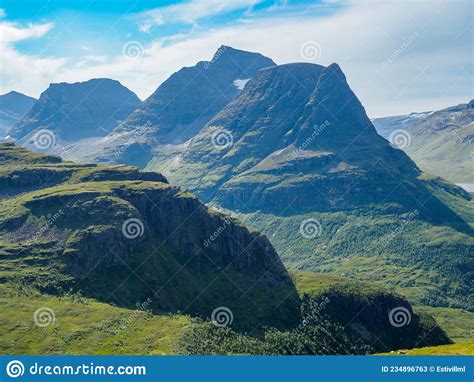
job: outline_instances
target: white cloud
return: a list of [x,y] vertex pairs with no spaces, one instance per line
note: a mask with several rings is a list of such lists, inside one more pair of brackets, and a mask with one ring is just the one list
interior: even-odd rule
[[232,1],[210,0],[193,0],[182,3],[165,6],[144,12],[138,16],[144,20],[139,26],[139,30],[143,32],[149,32],[153,26],[179,22],[189,24],[194,24],[200,19],[245,8],[249,9],[262,0],[236,0]]
[[[69,65],[64,61],[53,60],[49,67],[43,59],[35,68],[25,66],[9,65],[11,79],[5,87],[29,93],[36,96],[52,82],[66,81],[73,82],[102,77],[118,79],[142,98],[146,98],[170,75],[184,66],[190,66],[201,60],[209,60],[220,45],[224,44],[238,48],[262,53],[281,63],[303,61],[300,52],[301,45],[307,41],[315,41],[321,46],[321,56],[314,62],[325,65],[338,61],[344,71],[351,86],[366,108],[370,117],[416,111],[431,110],[466,101],[472,96],[472,61],[470,1],[445,2],[440,0],[429,2],[412,2],[408,13],[405,7],[394,1],[359,1],[349,4],[335,14],[320,16],[313,15],[277,17],[262,19],[251,19],[247,22],[184,35],[169,36],[145,46],[142,58],[134,61],[126,60],[118,51],[116,57],[86,62],[78,67]],[[3,68],[2,77],[6,76]]]
[[67,60],[63,58],[56,59],[46,57],[51,46],[61,35],[56,35],[42,47],[38,56],[24,55],[14,48],[14,43],[20,41],[35,38],[39,38],[47,34],[53,27],[54,23],[36,24],[29,24],[23,27],[16,23],[10,22],[0,22],[0,49],[1,53],[0,66],[1,70],[0,75],[0,90],[2,94],[13,89],[27,94],[36,96],[47,87],[45,82],[52,78],[66,64]]
[[6,17],[6,13],[5,9],[0,8],[0,18]]
[[92,55],[87,55],[85,56],[78,62],[76,64],[77,67],[83,67],[87,65],[87,64],[96,63],[103,63],[107,61],[107,56],[98,55],[94,55],[90,54]]
[[11,22],[0,22],[0,42],[5,43],[9,43],[34,38],[42,37],[54,27],[54,23],[36,24],[29,23],[26,27],[20,27],[17,23]]

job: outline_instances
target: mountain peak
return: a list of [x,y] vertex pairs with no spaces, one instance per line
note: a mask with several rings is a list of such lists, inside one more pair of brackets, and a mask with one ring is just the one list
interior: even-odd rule
[[0,95],[0,100],[15,99],[28,99],[34,101],[32,102],[36,101],[36,99],[32,97],[26,95],[22,93],[13,90],[9,92],[2,95]]
[[0,95],[0,138],[8,136],[8,133],[13,125],[20,119],[24,116],[33,105],[36,101],[36,99],[15,91],[11,91],[5,94]]
[[[265,67],[277,65],[271,59],[259,53],[242,50],[234,48],[230,46],[225,45],[221,45],[214,54],[211,60],[203,63],[204,67],[207,68],[211,64],[219,63],[221,64],[229,65],[229,64],[233,65],[237,64],[241,61],[249,60],[249,59],[259,63],[259,66]],[[264,63],[264,66],[263,66],[260,62]]]
[[158,87],[156,91],[125,121],[115,131],[117,138],[138,129],[143,132],[143,125],[147,130],[147,135],[151,140],[156,139],[159,144],[182,143],[192,137],[215,115],[239,94],[247,80],[257,74],[260,69],[276,65],[271,59],[258,53],[249,52],[223,45],[218,48],[211,61],[200,61],[195,66],[183,68],[172,75]]
[[[85,89],[90,88],[88,89],[96,88],[100,87],[101,90],[113,90],[114,88],[127,89],[117,80],[106,78],[92,78],[92,79],[70,83],[71,82],[65,82],[51,83],[46,91],[52,88],[54,89],[61,88],[66,88],[75,89],[73,88],[81,89]],[[126,89],[130,92],[132,91]]]
[[23,139],[39,128],[52,130],[56,137],[68,141],[73,141],[94,136],[103,136],[109,133],[133,111],[138,107],[141,102],[137,96],[118,81],[107,78],[95,78],[82,82],[70,83],[64,82],[51,84],[41,95],[39,99],[31,109],[10,131],[10,135],[16,139]]

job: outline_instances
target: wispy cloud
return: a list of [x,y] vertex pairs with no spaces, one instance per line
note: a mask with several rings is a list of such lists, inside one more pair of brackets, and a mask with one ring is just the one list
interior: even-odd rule
[[30,23],[24,27],[20,26],[18,23],[5,21],[0,23],[0,43],[5,44],[33,38],[38,38],[43,36],[50,31],[53,27],[55,23],[34,24]]
[[45,80],[54,76],[68,61],[64,58],[60,58],[56,59],[47,57],[47,53],[49,48],[48,41],[40,51],[40,54],[35,56],[20,53],[15,47],[16,42],[43,37],[54,27],[54,23],[34,24],[30,23],[24,26],[14,22],[1,21],[0,28],[1,72],[1,88],[2,92],[13,89],[26,92],[28,94],[37,95],[38,90],[44,90],[45,84]]
[[[336,3],[337,12],[298,12],[294,14],[279,13],[271,17],[248,19],[246,23],[193,29],[190,33],[170,35],[144,44],[140,59],[131,61],[122,56],[122,47],[130,39],[124,36],[116,55],[106,55],[97,50],[87,51],[78,64],[73,64],[64,58],[44,58],[37,60],[32,56],[21,55],[10,43],[5,60],[9,65],[2,65],[2,91],[17,90],[36,96],[52,82],[66,81],[71,82],[82,81],[97,77],[110,77],[118,80],[145,99],[167,78],[182,67],[194,65],[197,61],[210,59],[218,47],[223,44],[246,50],[260,52],[280,63],[303,61],[300,48],[308,41],[317,42],[321,52],[313,62],[325,65],[338,61],[346,74],[350,84],[366,108],[371,117],[435,109],[470,100],[472,90],[472,20],[470,16],[471,4],[469,0],[449,2],[439,0],[412,2],[409,15],[397,1],[361,1]],[[188,18],[183,15],[172,16],[192,22],[209,13],[203,10]],[[35,36],[33,30],[16,32],[11,35]],[[171,16],[163,14],[164,20]],[[324,7],[332,6],[328,2]]]
[[78,62],[76,64],[77,67],[83,67],[89,64],[98,63],[104,63],[106,62],[108,58],[107,56],[99,55],[94,55],[90,54],[92,55],[87,55],[85,56]]
[[153,26],[162,25],[166,23],[176,23],[195,24],[198,20],[209,17],[227,13],[241,9],[250,9],[262,0],[236,0],[232,1],[210,0],[193,0],[175,5],[165,6],[141,13],[138,17],[143,20],[139,25],[139,30],[143,32],[149,32]]

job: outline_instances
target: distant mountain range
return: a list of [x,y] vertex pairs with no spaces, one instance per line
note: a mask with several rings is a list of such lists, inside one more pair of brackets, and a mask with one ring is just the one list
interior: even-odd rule
[[[49,88],[41,94],[39,99],[28,112],[10,130],[9,135],[26,146],[35,149],[33,142],[36,133],[41,130],[47,130],[54,134],[55,142],[58,146],[83,139],[93,137],[101,137],[108,134],[132,112],[141,104],[140,98],[117,81],[102,78],[74,84],[64,83],[51,84]],[[50,148],[54,150],[53,144]]]
[[14,91],[8,93],[0,96],[0,139],[7,136],[9,131],[14,124],[24,116],[33,105],[36,101],[36,99]]
[[[117,118],[100,134],[97,129],[101,124],[85,111],[76,118],[86,127],[73,129],[71,123],[48,122],[51,115],[63,122],[60,112],[41,114],[42,107],[33,107],[30,112],[32,123],[25,117],[14,128],[12,134],[27,146],[33,131],[46,127],[52,131],[62,143],[42,151],[62,154],[64,158],[81,162],[122,163],[163,173],[170,181],[191,191],[207,204],[236,213],[247,224],[266,233],[288,267],[303,270],[340,273],[356,278],[378,282],[401,291],[418,303],[473,309],[469,296],[474,275],[473,203],[469,193],[436,177],[423,172],[424,168],[379,135],[337,64],[327,66],[305,63],[278,65],[262,55],[221,46],[210,61],[203,61],[190,68],[183,68],[158,87],[155,93],[129,113],[122,122]],[[452,116],[440,112],[419,116],[420,120],[436,121],[432,126],[437,133]],[[78,98],[64,95],[67,102],[57,104],[72,112],[83,105]],[[471,118],[472,102],[454,111],[463,124]],[[106,91],[91,99],[91,107],[99,105]],[[115,115],[107,113],[98,114],[106,121]],[[418,124],[406,122],[406,129],[414,129]],[[70,88],[81,87],[71,83]]]
[[257,53],[246,52],[226,46],[221,46],[210,61],[201,61],[194,66],[181,69],[160,85],[158,89],[136,110],[108,136],[100,140],[89,140],[71,146],[63,155],[67,159],[84,162],[125,163],[143,167],[152,159],[157,148],[170,144],[180,144],[197,134],[210,119],[240,93],[243,83],[256,74],[262,68],[276,65],[272,60]]
[[468,103],[450,107],[437,111],[418,113],[412,113],[407,115],[377,118],[372,121],[379,134],[388,139],[397,139],[397,136],[403,140],[401,148],[407,152],[424,171],[437,175],[456,183],[474,183],[474,99]]

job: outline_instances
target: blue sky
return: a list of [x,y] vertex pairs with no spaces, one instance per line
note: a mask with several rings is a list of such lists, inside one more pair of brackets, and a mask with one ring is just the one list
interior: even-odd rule
[[171,74],[183,66],[189,66],[200,60],[208,60],[221,44],[263,53],[280,63],[306,61],[326,65],[337,61],[346,74],[351,85],[371,116],[377,116],[435,109],[466,101],[473,97],[472,66],[473,6],[470,0],[396,1],[347,0],[293,1],[242,0],[224,1],[213,0],[163,1],[62,0],[36,1],[0,0],[0,81],[0,93],[15,90],[37,97],[52,82],[75,82],[97,77],[116,78],[144,99]]

